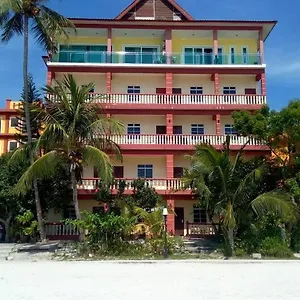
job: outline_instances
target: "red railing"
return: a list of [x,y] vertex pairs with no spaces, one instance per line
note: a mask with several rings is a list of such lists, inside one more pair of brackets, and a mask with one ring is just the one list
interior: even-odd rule
[[66,240],[77,240],[79,236],[79,232],[77,228],[74,226],[70,224],[65,224],[61,222],[57,223],[46,223],[45,226],[45,233],[47,238],[51,240],[57,240],[55,239]]
[[191,223],[187,221],[186,224],[186,230],[187,234],[186,235],[190,237],[213,236],[214,236],[217,234],[216,229],[218,226],[217,224],[205,223]]

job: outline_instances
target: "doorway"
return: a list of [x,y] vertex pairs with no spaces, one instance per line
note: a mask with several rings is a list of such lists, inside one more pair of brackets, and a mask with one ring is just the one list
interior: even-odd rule
[[0,223],[0,243],[5,242],[6,231],[5,226],[1,221]]
[[159,125],[161,126],[156,126],[156,134],[166,134],[166,126],[165,126]]
[[184,208],[182,207],[175,207],[175,235],[178,235],[183,236],[184,234]]
[[256,89],[254,88],[245,88],[245,95],[256,95]]
[[182,133],[182,126],[181,125],[179,126],[173,126],[173,134],[181,135]]

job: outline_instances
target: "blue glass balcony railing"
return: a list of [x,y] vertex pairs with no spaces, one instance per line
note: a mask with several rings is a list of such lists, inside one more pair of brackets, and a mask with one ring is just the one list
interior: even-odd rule
[[98,63],[135,64],[168,64],[191,65],[250,65],[261,64],[261,59],[259,54],[246,54],[242,55],[222,54],[217,55],[209,54],[183,53],[173,53],[169,55],[163,53],[153,52],[155,53],[139,52],[114,52],[110,53],[106,52],[100,52],[92,51],[94,52],[76,51],[61,51],[53,55],[52,62],[73,63]]

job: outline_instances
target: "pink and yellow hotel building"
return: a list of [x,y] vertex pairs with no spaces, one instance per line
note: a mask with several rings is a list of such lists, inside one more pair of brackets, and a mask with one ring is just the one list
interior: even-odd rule
[[[93,19],[71,18],[77,30],[67,29],[70,36],[68,46],[60,37],[56,37],[58,52],[43,57],[47,70],[47,84],[54,84],[54,80],[61,80],[65,74],[69,73],[73,75],[79,84],[95,83],[95,89],[91,91],[91,95],[105,110],[108,116],[114,116],[125,124],[124,134],[110,137],[121,146],[123,153],[123,162],[113,161],[115,177],[124,179],[130,184],[125,192],[131,194],[130,182],[136,178],[145,178],[175,211],[177,215],[168,215],[168,231],[181,235],[191,234],[191,231],[201,229],[206,222],[205,213],[195,206],[196,202],[189,191],[180,191],[182,170],[189,167],[189,162],[183,155],[192,153],[197,143],[208,142],[220,150],[227,134],[230,136],[232,152],[237,151],[247,141],[244,137],[236,135],[231,115],[232,111],[244,109],[254,111],[261,108],[267,102],[264,47],[266,39],[276,24],[276,21],[196,20],[174,0],[135,0],[114,19]],[[92,198],[95,192],[97,179],[92,165],[84,170],[84,179],[79,191],[80,206],[82,210],[97,211],[99,204]],[[246,155],[264,155],[264,146],[254,139],[245,148]],[[59,221],[61,216],[50,215],[48,221]]]

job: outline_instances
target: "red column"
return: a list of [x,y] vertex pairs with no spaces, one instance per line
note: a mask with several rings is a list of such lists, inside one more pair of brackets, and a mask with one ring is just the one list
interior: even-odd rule
[[221,125],[220,114],[218,114],[215,116],[216,126],[216,134],[219,135],[221,134]]
[[52,71],[48,71],[47,74],[47,85],[51,86],[52,84],[52,80],[55,79],[55,73]]
[[261,76],[261,93],[262,95],[266,95],[266,78],[265,73],[262,73]]
[[10,109],[11,108],[11,104],[12,100],[10,99],[6,99],[6,109]]
[[112,87],[112,74],[111,72],[107,72],[106,77],[106,92],[107,94],[111,94],[112,90],[111,85]]
[[[7,134],[9,133],[9,115],[5,115],[5,121],[4,119],[5,127],[4,133]],[[6,136],[4,140],[4,146],[3,144],[4,150],[3,148],[3,153],[7,153],[8,151],[8,137]],[[10,105],[10,102],[9,103]]]
[[173,74],[171,73],[166,73],[165,76],[165,82],[166,94],[172,94],[173,86]]
[[172,31],[171,29],[167,29],[166,31],[165,29],[165,49],[167,57],[167,63],[169,64],[171,63],[172,51]]
[[[167,217],[167,230],[169,234],[174,235],[175,233],[175,217],[174,213],[169,213]],[[174,211],[175,209],[175,201],[172,199],[168,199],[167,201],[167,205],[170,209],[170,210]]]
[[218,54],[218,32],[217,30],[213,30],[213,50],[214,56],[217,56]]
[[214,81],[214,93],[215,95],[219,95],[219,74],[217,73],[213,75]]
[[110,28],[108,28],[107,33],[107,52],[110,53],[111,53],[112,47],[112,29]]
[[264,46],[263,33],[262,29],[260,29],[258,35],[258,46],[260,55],[261,63],[264,64]]
[[174,156],[173,154],[171,155],[166,155],[166,177],[169,178],[174,178]]
[[172,135],[173,133],[173,114],[166,114],[166,134]]

